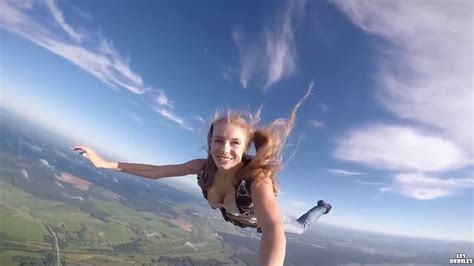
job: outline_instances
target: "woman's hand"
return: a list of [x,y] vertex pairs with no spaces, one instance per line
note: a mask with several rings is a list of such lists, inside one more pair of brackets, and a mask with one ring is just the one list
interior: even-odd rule
[[80,153],[94,165],[95,167],[100,168],[112,169],[116,167],[117,163],[110,162],[105,160],[98,155],[95,151],[88,147],[84,146],[75,146],[71,149]]

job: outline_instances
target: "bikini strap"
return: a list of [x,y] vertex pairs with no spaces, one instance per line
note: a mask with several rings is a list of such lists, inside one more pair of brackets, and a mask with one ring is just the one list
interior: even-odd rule
[[207,161],[203,166],[201,170],[197,176],[197,180],[198,184],[202,191],[203,196],[207,201],[207,184],[210,180],[210,179],[207,173]]

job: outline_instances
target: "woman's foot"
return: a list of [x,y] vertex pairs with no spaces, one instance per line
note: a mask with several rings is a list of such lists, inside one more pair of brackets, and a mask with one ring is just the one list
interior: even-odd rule
[[322,200],[319,200],[316,207],[320,207],[325,208],[326,211],[322,214],[326,214],[329,213],[332,207],[331,204],[328,203]]
[[305,228],[310,226],[309,225],[309,224],[316,221],[323,215],[329,213],[329,212],[332,208],[332,206],[328,203],[322,200],[317,201],[317,205],[297,219],[297,221],[303,224],[304,224]]

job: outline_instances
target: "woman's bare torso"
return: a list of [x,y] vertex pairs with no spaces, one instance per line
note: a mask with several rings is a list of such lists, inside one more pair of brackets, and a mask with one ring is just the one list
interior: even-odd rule
[[223,180],[219,178],[214,178],[214,179],[211,186],[208,190],[208,201],[221,204],[228,206],[234,202],[235,200],[235,189],[234,187],[231,179],[227,179]]

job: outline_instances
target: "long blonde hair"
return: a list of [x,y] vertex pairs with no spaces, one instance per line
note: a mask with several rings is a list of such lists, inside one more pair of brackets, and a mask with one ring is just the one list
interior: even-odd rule
[[[208,151],[207,166],[207,173],[210,178],[210,182],[204,186],[208,189],[212,184],[217,168],[210,154],[214,125],[221,122],[231,123],[239,126],[245,130],[247,138],[246,148],[242,160],[246,164],[236,174],[234,178],[234,188],[243,180],[253,181],[265,178],[270,178],[272,182],[273,188],[275,195],[279,190],[279,186],[276,180],[276,176],[278,172],[283,166],[281,153],[287,139],[293,128],[296,118],[296,113],[305,100],[311,93],[311,86],[305,95],[294,107],[288,119],[281,118],[274,121],[268,126],[261,128],[256,127],[260,119],[261,108],[254,114],[244,113],[233,111],[229,111],[224,115],[216,114],[210,127],[207,136]],[[253,143],[256,153],[252,159],[247,153]]]

